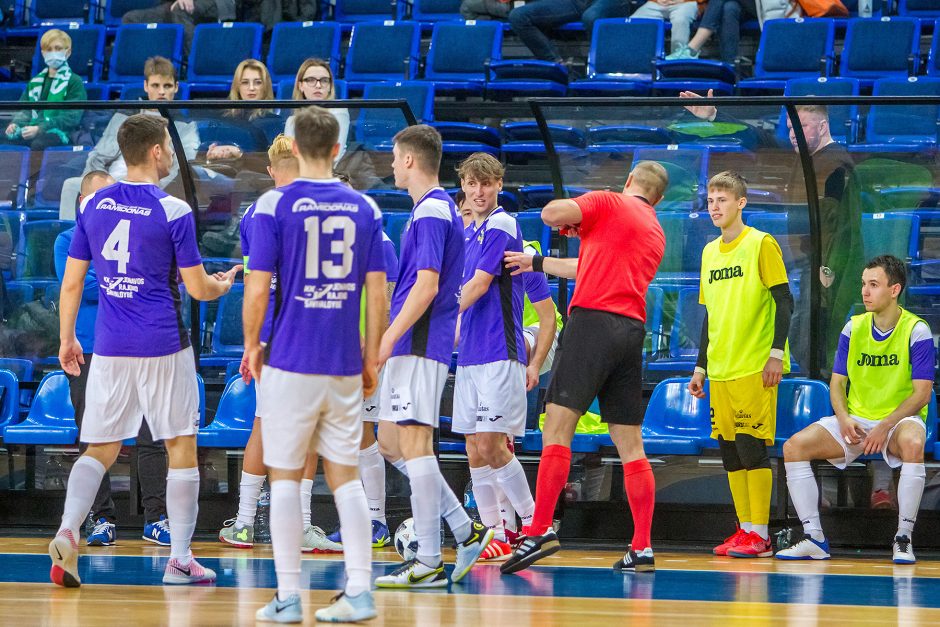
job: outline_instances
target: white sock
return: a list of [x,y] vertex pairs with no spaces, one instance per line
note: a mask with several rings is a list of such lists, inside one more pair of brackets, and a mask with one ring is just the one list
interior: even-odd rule
[[769,525],[763,525],[751,524],[751,531],[756,533],[765,540],[769,539]]
[[66,498],[59,531],[67,529],[72,532],[73,539],[77,542],[79,538],[79,530],[92,506],[103,477],[107,469],[96,459],[88,455],[82,455],[73,465],[68,478]]
[[264,475],[255,475],[242,471],[239,492],[239,506],[236,520],[238,524],[247,525],[253,525],[257,509],[257,504],[265,477]]
[[404,458],[398,458],[400,459],[390,462],[395,468],[405,476],[408,477],[409,475],[407,468],[406,462]]
[[385,512],[386,492],[385,459],[381,456],[377,443],[373,443],[370,447],[360,450],[358,463],[360,475],[365,492],[371,519],[387,525]]
[[514,532],[518,532],[516,513],[511,503],[505,493],[497,483],[496,489],[500,512],[504,529]]
[[300,481],[299,487],[300,495],[301,518],[305,528],[312,525],[311,508],[312,492],[314,480],[305,478]]
[[452,534],[458,542],[462,542],[469,538],[472,528],[472,521],[463,506],[442,476],[440,490],[441,514],[451,530]]
[[914,526],[920,506],[925,483],[925,467],[923,463],[902,463],[897,493],[899,510],[899,525],[897,535],[906,535],[911,538]]
[[502,519],[499,508],[495,485],[496,481],[495,471],[488,465],[470,469],[470,473],[473,484],[473,493],[482,524],[494,529],[501,525]]
[[443,480],[435,456],[425,456],[406,461],[411,487],[411,498],[415,530],[418,541],[417,558],[428,567],[436,567],[441,561],[440,519],[441,515],[441,484]]
[[893,478],[893,469],[882,461],[875,461],[872,465],[872,491],[880,491],[889,492]]
[[747,523],[741,523],[740,526],[742,530],[746,533],[750,533],[753,529],[753,525],[749,522],[745,522]]
[[300,482],[289,480],[278,480],[270,484],[270,529],[277,581],[277,595],[280,600],[286,600],[290,595],[299,593],[301,565],[301,548],[303,531],[300,507]]
[[184,567],[191,561],[192,557],[190,550],[192,536],[195,529],[198,511],[198,500],[200,479],[197,467],[178,469],[168,468],[166,491],[166,499],[167,517],[170,522],[171,548],[171,558],[176,558]]
[[523,527],[531,524],[535,506],[531,491],[528,484],[523,467],[517,458],[513,456],[510,462],[501,468],[496,469],[495,473],[499,486],[509,499],[515,512],[519,514]]
[[821,527],[819,513],[819,495],[818,486],[815,479],[810,462],[803,461],[801,462],[786,462],[785,467],[789,494],[803,526],[804,532],[815,540],[820,542],[826,540]]
[[339,516],[346,575],[345,593],[352,597],[371,589],[371,523],[366,495],[361,481],[349,481],[334,491],[334,500]]

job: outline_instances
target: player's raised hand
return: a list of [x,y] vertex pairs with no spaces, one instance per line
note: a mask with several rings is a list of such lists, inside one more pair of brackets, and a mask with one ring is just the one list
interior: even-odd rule
[[505,267],[513,269],[510,275],[514,276],[526,272],[533,272],[532,261],[533,255],[512,251],[507,251],[504,254]]
[[84,365],[83,349],[78,340],[73,338],[71,341],[63,341],[60,345],[59,358],[61,366],[66,373],[75,376],[80,375],[80,365]]
[[263,364],[263,347],[259,344],[251,347],[246,347],[243,360],[247,360],[247,365],[250,376],[254,378],[257,383],[260,383],[261,375],[261,371]]
[[[717,114],[717,108],[711,105],[689,105],[684,108],[697,118],[712,121]],[[679,94],[679,98],[694,99],[702,98],[701,95],[691,91],[684,91]],[[707,93],[707,98],[712,98],[714,95],[713,89],[709,89]]]
[[364,362],[362,374],[363,384],[363,394],[365,398],[373,395],[377,389],[378,383],[378,369],[375,363]]
[[701,399],[705,399],[704,384],[705,376],[699,372],[695,372],[692,376],[688,385],[688,389],[691,395],[696,398]]

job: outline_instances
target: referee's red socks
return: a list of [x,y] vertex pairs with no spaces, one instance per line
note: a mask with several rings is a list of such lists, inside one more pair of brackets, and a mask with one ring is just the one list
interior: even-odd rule
[[552,520],[556,504],[568,478],[571,461],[571,448],[560,445],[549,445],[543,449],[539,466],[536,488],[535,508],[531,527],[522,530],[525,535],[542,535],[552,524]]
[[[634,523],[634,533],[632,541],[632,547],[634,551],[639,551],[651,546],[650,534],[655,498],[655,485],[654,476],[650,465],[646,457],[623,464],[625,492],[631,509]],[[541,480],[541,471],[539,476]]]

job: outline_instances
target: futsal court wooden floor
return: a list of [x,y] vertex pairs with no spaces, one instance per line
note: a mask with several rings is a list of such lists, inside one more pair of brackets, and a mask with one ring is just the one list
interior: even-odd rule
[[[620,574],[609,567],[620,555],[611,551],[564,550],[518,575],[501,576],[496,564],[478,564],[465,581],[445,590],[416,592],[374,591],[380,618],[368,624],[393,626],[538,627],[606,625],[760,627],[780,624],[804,627],[843,625],[940,625],[940,563],[923,560],[915,566],[894,566],[887,551],[870,559],[836,559],[826,562],[782,562],[771,559],[737,560],[698,553],[657,552],[657,572],[649,574]],[[218,582],[215,586],[169,587],[160,584],[169,549],[134,540],[122,540],[114,547],[81,548],[80,571],[84,586],[77,590],[60,589],[48,581],[47,538],[3,538],[0,559],[0,625],[171,625],[254,625],[254,612],[271,598],[276,579],[269,546],[242,551],[213,542],[195,542],[193,550],[202,563],[218,571]],[[314,624],[312,611],[328,602],[342,582],[342,556],[304,556],[302,580],[307,624]],[[392,550],[374,550],[374,574],[388,573],[398,556]],[[445,560],[453,560],[453,552],[445,551]]]

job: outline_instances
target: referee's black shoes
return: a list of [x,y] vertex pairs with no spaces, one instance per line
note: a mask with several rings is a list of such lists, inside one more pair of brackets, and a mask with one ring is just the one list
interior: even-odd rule
[[652,548],[647,548],[637,552],[630,546],[624,557],[617,561],[613,566],[614,570],[632,572],[655,572],[654,558]]
[[515,573],[528,567],[537,561],[553,554],[560,550],[560,543],[554,529],[548,528],[545,534],[540,536],[528,536],[517,547],[510,558],[500,566],[501,573],[506,574]]

